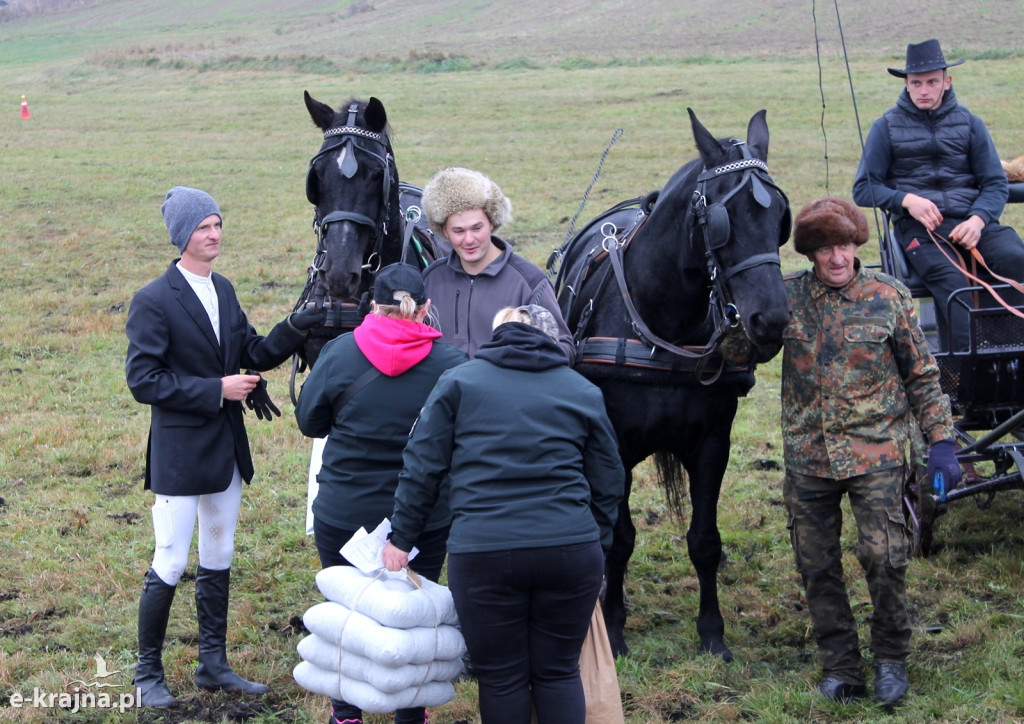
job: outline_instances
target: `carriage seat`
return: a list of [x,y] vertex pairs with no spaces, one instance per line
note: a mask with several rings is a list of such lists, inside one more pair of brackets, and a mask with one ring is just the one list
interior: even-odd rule
[[1020,182],[1014,182],[1009,184],[1009,193],[1007,203],[1024,203],[1024,181]]
[[884,272],[898,279],[906,285],[914,298],[931,297],[923,279],[909,263],[904,250],[896,237],[892,223],[891,215],[887,212],[883,212],[884,225],[880,242],[882,265]]
[[884,224],[880,239],[880,250],[883,271],[904,283],[914,298],[918,300],[919,323],[926,336],[929,346],[933,352],[939,349],[938,330],[933,299],[922,278],[911,266],[902,247],[896,238],[891,221],[891,215],[883,210]]

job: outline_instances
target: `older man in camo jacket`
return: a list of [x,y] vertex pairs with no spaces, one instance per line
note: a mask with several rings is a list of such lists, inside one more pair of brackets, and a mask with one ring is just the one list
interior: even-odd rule
[[782,369],[782,415],[786,470],[784,492],[797,570],[801,574],[818,644],[824,675],[817,688],[829,699],[847,701],[865,696],[866,689],[857,631],[844,580],[840,534],[842,526],[841,499],[847,493],[858,525],[857,556],[864,570],[873,605],[870,646],[875,670],[875,699],[889,707],[902,700],[908,689],[906,664],[911,633],[906,607],[906,574],[909,550],[907,528],[901,500],[908,468],[906,452],[915,421],[929,443],[929,482],[941,470],[945,484],[953,488],[960,480],[948,401],[939,386],[939,371],[917,321],[911,296],[901,282],[861,266],[855,250],[868,239],[865,215],[848,201],[832,197],[811,201],[795,219],[794,248],[809,258],[813,267],[785,278],[793,316],[785,333]]

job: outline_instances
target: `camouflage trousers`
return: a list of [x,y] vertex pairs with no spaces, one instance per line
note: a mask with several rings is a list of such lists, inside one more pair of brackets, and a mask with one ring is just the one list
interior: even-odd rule
[[899,467],[842,480],[813,477],[787,471],[784,484],[784,496],[797,571],[801,575],[815,632],[824,673],[851,684],[864,684],[857,630],[844,578],[840,537],[842,526],[841,500],[844,494],[848,495],[858,529],[857,557],[864,571],[873,609],[870,619],[870,647],[875,662],[906,662],[911,632],[906,606],[906,575],[909,551],[909,539],[902,502],[906,470]]

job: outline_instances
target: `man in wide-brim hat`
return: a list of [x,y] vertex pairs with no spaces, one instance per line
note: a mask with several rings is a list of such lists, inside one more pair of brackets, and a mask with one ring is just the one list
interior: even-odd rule
[[[890,74],[904,79],[905,88],[895,105],[874,122],[868,135],[853,189],[853,199],[859,206],[883,208],[892,215],[895,234],[913,268],[923,280],[934,300],[941,347],[962,350],[969,347],[969,319],[963,305],[955,305],[949,319],[947,300],[953,291],[971,284],[932,240],[953,242],[946,249],[950,256],[977,248],[992,272],[1019,281],[1024,280],[1024,245],[1015,230],[998,222],[1008,195],[1008,181],[985,123],[957,101],[948,69],[965,61],[947,62],[937,39],[907,45],[905,68],[888,68]],[[1024,296],[1014,291],[1003,296],[1014,305],[1024,304]]]
[[906,64],[904,69],[889,68],[888,72],[896,77],[905,78],[910,74],[919,73],[926,73],[937,70],[942,70],[965,63],[963,59],[950,63],[946,61],[938,40],[933,38],[917,44],[907,44]]

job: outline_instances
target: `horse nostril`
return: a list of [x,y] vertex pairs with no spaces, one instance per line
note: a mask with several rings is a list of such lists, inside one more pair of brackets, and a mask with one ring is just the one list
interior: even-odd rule
[[748,331],[754,341],[777,341],[788,323],[790,315],[788,308],[784,314],[765,314],[760,311],[753,313],[749,318],[749,327]]

